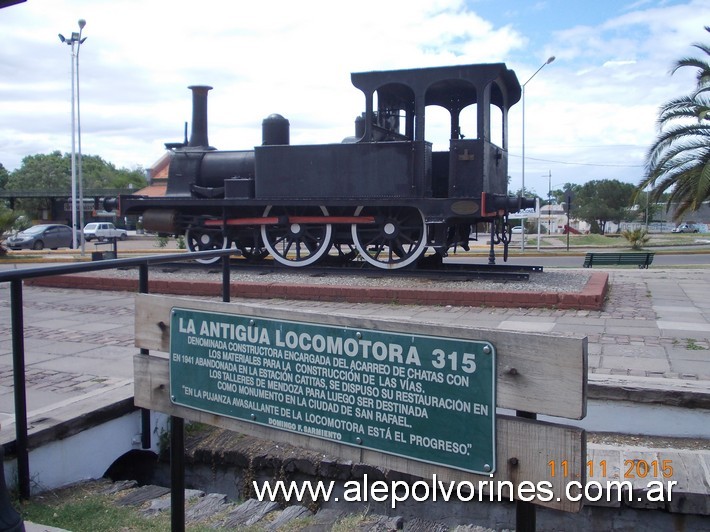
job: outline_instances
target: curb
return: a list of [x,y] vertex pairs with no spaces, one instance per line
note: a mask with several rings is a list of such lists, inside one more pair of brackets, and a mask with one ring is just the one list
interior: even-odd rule
[[[608,272],[591,272],[591,276],[582,290],[578,292],[464,291],[425,289],[331,286],[258,282],[231,282],[230,295],[236,297],[262,299],[284,299],[339,302],[414,305],[480,306],[499,307],[576,309],[581,310],[602,310],[608,290]],[[119,279],[108,277],[73,275],[64,275],[24,280],[25,285],[74,289],[90,289],[112,291],[138,291],[138,279]],[[171,280],[149,280],[149,293],[194,296],[220,296],[222,285],[218,282]]]

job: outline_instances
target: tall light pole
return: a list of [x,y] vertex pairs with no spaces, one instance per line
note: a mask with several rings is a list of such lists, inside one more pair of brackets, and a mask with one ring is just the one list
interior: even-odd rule
[[551,185],[551,170],[549,170],[548,173],[548,234],[551,234],[551,224],[552,220],[551,207],[552,202]]
[[[547,65],[551,63],[555,60],[555,56],[550,56],[545,63],[542,64],[530,77],[526,82],[522,84],[522,173],[521,196],[524,196],[525,192],[525,89],[527,84]],[[525,250],[525,237],[523,231],[521,242],[521,250]],[[524,232],[525,218],[522,218],[521,222]]]
[[[77,236],[77,165],[76,142],[76,134],[78,122],[78,110],[79,98],[78,89],[79,85],[78,72],[78,60],[80,47],[86,39],[81,37],[82,31],[86,23],[84,19],[78,20],[79,32],[72,32],[71,37],[67,39],[62,34],[58,34],[60,41],[67,44],[71,47],[71,57],[72,95],[71,100],[72,128],[71,188],[72,218],[72,244],[73,250],[77,248],[78,241]],[[83,229],[83,187],[80,181],[81,203],[81,226]],[[79,152],[79,175],[81,180],[81,152]],[[79,237],[81,242],[82,254],[84,251],[84,242],[83,235]],[[80,124],[79,127],[79,150],[81,145],[80,140]]]
[[85,251],[85,241],[83,233],[85,211],[84,206],[82,159],[81,138],[80,104],[79,63],[79,56],[80,46],[87,38],[81,38],[82,31],[87,22],[83,19],[79,19],[78,24],[80,29],[79,36],[79,40],[76,51],[76,101],[77,105],[76,109],[77,113],[77,149],[78,181],[79,203],[80,207],[79,214],[79,221],[81,249],[82,256]]

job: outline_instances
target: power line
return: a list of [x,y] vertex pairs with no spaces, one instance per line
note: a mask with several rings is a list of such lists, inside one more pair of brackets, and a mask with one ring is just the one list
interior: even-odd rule
[[[571,165],[581,166],[602,167],[630,168],[642,168],[645,166],[640,164],[636,165],[612,164],[586,163],[576,162],[559,161],[546,159],[537,158],[526,156],[526,159],[531,160],[542,162],[558,164]],[[509,154],[510,157],[520,157],[519,155]]]

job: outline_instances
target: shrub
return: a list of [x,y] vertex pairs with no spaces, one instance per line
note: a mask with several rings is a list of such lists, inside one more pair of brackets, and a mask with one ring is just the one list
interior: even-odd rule
[[648,243],[650,239],[650,237],[645,229],[638,228],[631,230],[626,230],[622,232],[622,236],[630,243],[633,250],[638,250],[642,249],[644,245]]

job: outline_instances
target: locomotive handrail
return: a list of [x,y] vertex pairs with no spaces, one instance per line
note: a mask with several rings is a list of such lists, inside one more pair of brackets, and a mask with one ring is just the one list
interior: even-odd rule
[[[222,259],[222,300],[227,303],[230,298],[229,286],[230,282],[229,256],[235,253],[235,249],[220,249],[198,252],[169,254],[120,259],[113,259],[97,262],[48,266],[0,272],[0,283],[10,282],[11,327],[13,359],[13,378],[16,437],[15,448],[17,463],[18,491],[20,499],[30,499],[30,483],[27,410],[25,372],[23,299],[22,294],[23,280],[42,277],[139,266],[139,293],[148,293],[148,266],[152,264],[218,257]],[[142,447],[146,449],[151,447],[150,438],[150,412],[142,408]],[[147,354],[147,350],[141,349],[141,353]]]

